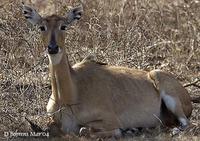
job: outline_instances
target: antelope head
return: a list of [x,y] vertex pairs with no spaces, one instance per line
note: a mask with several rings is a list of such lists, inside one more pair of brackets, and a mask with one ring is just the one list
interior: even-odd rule
[[65,36],[65,32],[64,32],[70,25],[73,22],[80,19],[83,11],[82,5],[74,8],[70,10],[66,16],[61,16],[53,15],[45,17],[40,16],[40,15],[36,10],[31,7],[23,5],[23,7],[22,11],[25,17],[31,24],[35,25],[40,29],[41,33],[41,37],[43,41],[45,47],[47,48],[48,56],[51,57],[57,58],[56,60],[60,60],[59,58],[61,58],[63,53],[65,52],[64,47]]

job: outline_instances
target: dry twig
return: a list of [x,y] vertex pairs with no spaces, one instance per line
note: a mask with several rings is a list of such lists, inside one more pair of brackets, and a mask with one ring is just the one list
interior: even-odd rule
[[198,78],[193,81],[189,83],[182,85],[185,87],[194,86],[198,88],[200,88],[200,85],[196,84],[199,82],[200,82],[200,78]]

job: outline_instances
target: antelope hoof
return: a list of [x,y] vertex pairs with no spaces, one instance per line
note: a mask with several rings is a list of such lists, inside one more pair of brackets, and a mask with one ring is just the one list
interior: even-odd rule
[[189,126],[189,121],[187,119],[183,118],[181,118],[180,121],[180,125],[179,129],[182,131],[186,130]]
[[81,127],[79,132],[79,136],[82,137],[90,137],[90,130],[86,127]]
[[181,131],[179,128],[175,127],[174,129],[173,127],[171,134],[170,134],[172,137],[178,135]]
[[124,130],[122,129],[121,129],[123,137],[124,136],[135,136],[140,134],[140,130],[137,128],[128,128]]
[[188,129],[189,125],[187,124],[188,125],[183,125],[181,124],[179,128],[181,130],[179,131],[183,131],[187,129]]

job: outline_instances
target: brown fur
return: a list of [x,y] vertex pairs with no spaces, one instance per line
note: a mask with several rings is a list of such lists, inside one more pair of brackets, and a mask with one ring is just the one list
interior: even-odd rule
[[181,107],[183,107],[183,110],[186,116],[189,117],[191,115],[192,109],[191,99],[186,89],[169,73],[161,71],[155,72],[156,71],[151,71],[149,74],[151,78],[152,80],[153,78],[154,83],[159,91],[164,90],[170,95],[173,97],[177,97],[177,99],[179,99],[181,103]]
[[[51,114],[56,122],[61,122],[61,130],[65,133],[78,132],[81,125],[95,129],[97,136],[106,136],[119,135],[119,128],[148,127],[153,127],[159,125],[160,123],[159,119],[164,122],[172,121],[171,116],[167,117],[166,110],[169,110],[179,121],[186,126],[188,125],[186,117],[190,116],[192,109],[190,98],[187,92],[175,78],[170,74],[162,71],[154,70],[149,72],[122,67],[117,67],[99,63],[92,59],[85,59],[80,63],[76,64],[72,67],[69,65],[66,53],[64,47],[64,33],[58,29],[61,25],[66,23],[66,18],[53,15],[43,19],[40,19],[39,25],[45,25],[48,30],[42,33],[42,37],[45,46],[48,46],[52,32],[56,33],[56,42],[61,50],[61,54],[49,55],[50,65],[49,64],[52,89],[52,94],[47,107],[47,112]],[[166,104],[166,109],[162,111],[162,100]],[[57,64],[51,63],[57,58],[61,57]],[[75,12],[68,14],[71,16],[80,16],[78,15],[71,15]],[[73,21],[73,17],[69,17],[71,23]],[[76,12],[81,9],[79,8],[74,10]]]

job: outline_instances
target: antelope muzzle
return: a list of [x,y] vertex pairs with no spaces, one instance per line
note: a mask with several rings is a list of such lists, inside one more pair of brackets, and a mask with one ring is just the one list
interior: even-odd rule
[[51,54],[57,54],[59,52],[59,48],[56,42],[55,35],[55,33],[52,33],[51,36],[50,42],[48,46],[48,53]]
[[54,44],[49,44],[48,47],[48,53],[51,54],[57,54],[59,50],[59,49],[58,45]]

